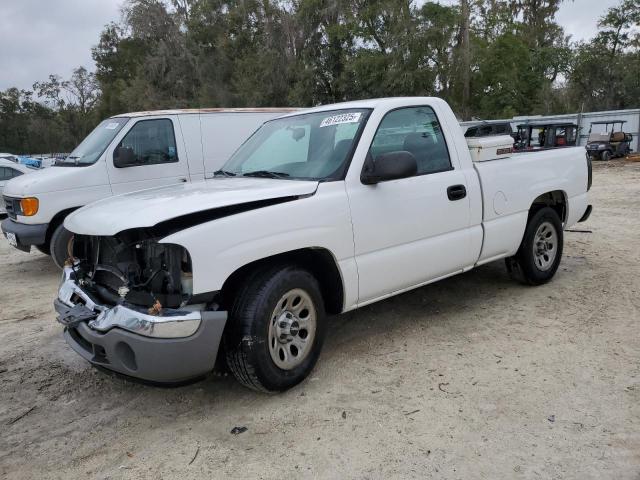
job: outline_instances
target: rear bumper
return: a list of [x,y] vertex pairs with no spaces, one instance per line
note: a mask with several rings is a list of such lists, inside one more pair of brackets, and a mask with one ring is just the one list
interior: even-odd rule
[[71,348],[93,365],[150,382],[174,384],[184,382],[204,375],[214,368],[219,346],[227,317],[227,311],[185,311],[166,309],[159,315],[152,315],[124,305],[109,307],[98,304],[73,282],[71,269],[67,267],[64,273],[64,280],[60,287],[58,297],[54,302],[54,307],[58,314],[58,321],[65,325],[64,336]]
[[29,252],[32,245],[43,245],[46,241],[46,236],[49,224],[38,224],[34,225],[18,223],[11,218],[7,218],[0,223],[1,228],[6,238],[8,233],[15,235],[17,244],[16,248],[26,252]]

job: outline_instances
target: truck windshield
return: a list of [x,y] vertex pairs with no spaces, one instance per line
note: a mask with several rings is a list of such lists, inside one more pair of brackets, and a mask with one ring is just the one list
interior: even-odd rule
[[233,155],[219,173],[229,176],[251,176],[273,178],[322,180],[342,179],[354,146],[367,120],[370,110],[366,109],[343,109],[298,115],[272,120],[266,123],[251,136]]
[[116,135],[127,122],[130,118],[119,117],[105,120],[98,125],[64,160],[58,160],[55,166],[86,166],[95,163],[111,142]]

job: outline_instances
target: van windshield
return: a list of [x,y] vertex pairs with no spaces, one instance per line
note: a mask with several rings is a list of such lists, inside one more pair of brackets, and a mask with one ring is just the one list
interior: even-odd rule
[[251,176],[271,178],[323,180],[339,179],[343,177],[355,143],[366,122],[370,109],[343,109],[291,116],[268,121],[249,138],[233,155],[219,173],[228,176]]
[[119,117],[105,120],[98,125],[64,160],[58,160],[55,166],[86,166],[95,163],[105,150],[117,134],[127,122],[130,118]]

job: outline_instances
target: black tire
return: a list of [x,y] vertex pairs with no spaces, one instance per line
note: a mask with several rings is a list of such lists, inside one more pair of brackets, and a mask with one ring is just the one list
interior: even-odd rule
[[[561,260],[563,248],[563,233],[561,220],[555,210],[548,207],[544,207],[531,216],[528,222],[522,242],[515,256],[510,257],[505,260],[508,271],[511,277],[522,283],[530,285],[541,285],[550,281],[556,273]],[[542,260],[534,252],[534,245],[537,239],[537,233],[543,224],[552,225],[555,235],[554,259],[545,267],[541,268],[538,261],[544,261],[544,253]]]
[[[228,366],[240,383],[249,388],[265,392],[283,392],[303,381],[310,373],[318,360],[324,339],[326,326],[326,318],[323,301],[318,282],[310,272],[295,266],[279,266],[265,269],[255,272],[244,281],[233,301],[224,335],[224,347]],[[307,352],[300,364],[290,369],[281,369],[274,361],[271,355],[269,345],[269,332],[272,315],[283,296],[294,289],[301,289],[307,294],[313,303],[316,314],[315,334]]]
[[68,257],[69,242],[73,239],[73,233],[65,229],[61,223],[54,231],[49,244],[51,256],[54,262],[60,269],[64,268],[64,264]]
[[46,244],[39,245],[35,245],[35,248],[42,253],[46,255],[51,255],[50,246],[50,244],[44,243]]
[[601,157],[602,161],[609,161],[611,158],[611,152],[607,150],[606,150],[601,153]]

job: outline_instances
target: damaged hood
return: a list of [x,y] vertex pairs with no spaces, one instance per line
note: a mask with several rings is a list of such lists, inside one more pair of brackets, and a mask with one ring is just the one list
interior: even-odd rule
[[232,178],[220,177],[195,183],[186,183],[134,192],[109,198],[92,203],[70,214],[64,222],[65,228],[77,234],[100,236],[111,236],[128,229],[150,227],[159,223],[187,215],[219,208],[287,197],[304,196],[314,194],[319,183],[315,181],[305,181],[251,178],[244,177]]

